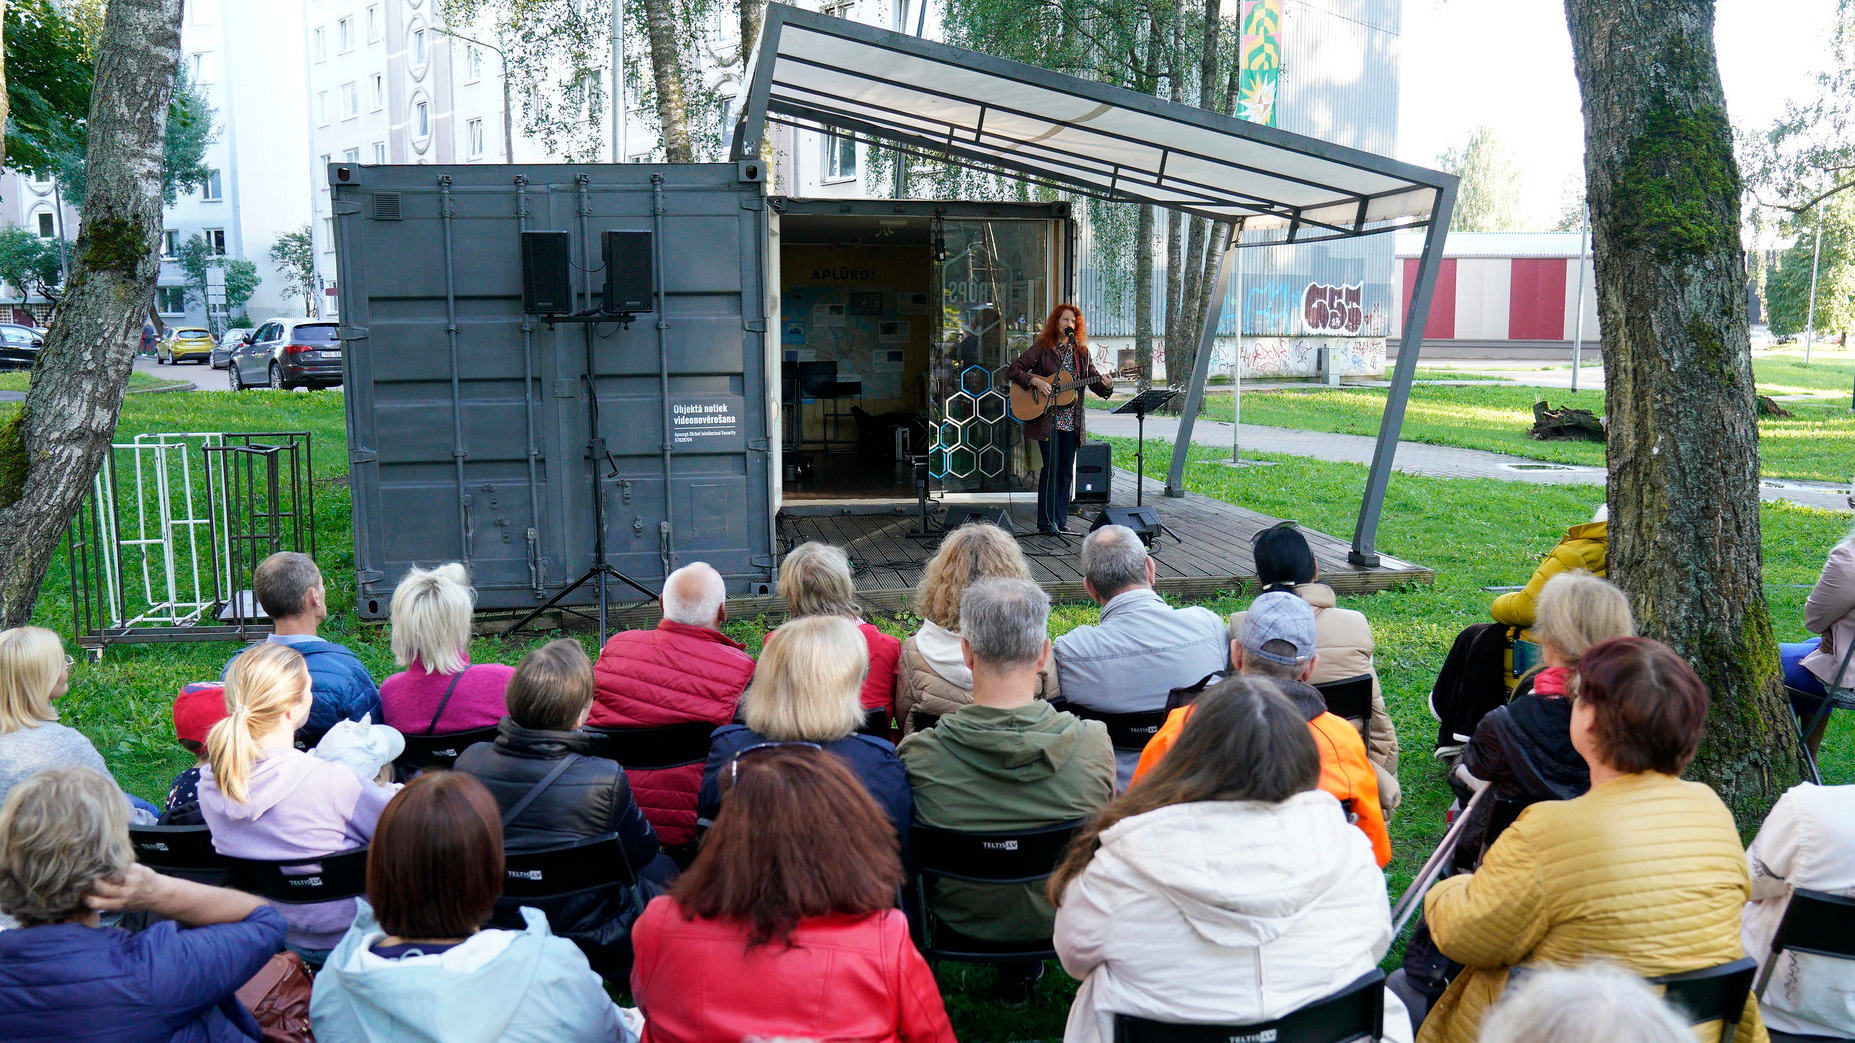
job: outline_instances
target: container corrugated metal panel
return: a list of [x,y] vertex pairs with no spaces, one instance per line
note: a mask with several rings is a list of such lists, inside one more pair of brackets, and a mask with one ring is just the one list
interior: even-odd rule
[[[349,182],[334,181],[357,571],[363,616],[384,616],[394,586],[411,565],[460,560],[471,568],[480,609],[530,608],[588,570],[594,558],[594,474],[607,505],[608,562],[653,587],[672,566],[698,560],[714,564],[735,592],[755,591],[773,578],[764,293],[766,229],[761,185],[741,183],[734,164],[703,165],[349,167]],[[598,301],[601,232],[653,229],[653,175],[663,176],[659,244],[662,315],[642,315],[632,326],[534,323],[525,344],[518,214],[525,199],[528,229],[570,231],[581,306]],[[610,457],[590,462],[585,346],[591,328],[601,428]],[[453,399],[443,211],[447,177],[451,210],[450,296],[455,302],[458,391]],[[734,419],[696,428],[671,419],[669,474],[662,454],[667,410],[675,415]],[[661,394],[659,320],[670,395]],[[565,603],[590,603],[590,584]],[[454,443],[453,416],[462,419],[462,444]],[[614,600],[636,600],[636,593],[617,589]],[[574,179],[587,176],[583,198]]]

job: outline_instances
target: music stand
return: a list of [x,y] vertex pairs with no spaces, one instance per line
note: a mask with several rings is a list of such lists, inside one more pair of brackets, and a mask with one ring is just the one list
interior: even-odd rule
[[1168,405],[1182,392],[1169,388],[1149,388],[1110,412],[1116,415],[1131,414],[1136,415],[1138,432],[1136,445],[1137,483],[1136,506],[1143,505],[1144,462],[1144,421],[1147,415]]

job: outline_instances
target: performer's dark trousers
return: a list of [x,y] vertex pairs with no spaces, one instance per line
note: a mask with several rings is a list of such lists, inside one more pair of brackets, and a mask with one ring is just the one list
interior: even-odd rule
[[1065,528],[1067,522],[1072,491],[1075,460],[1079,436],[1076,431],[1063,431],[1052,427],[1046,440],[1037,443],[1041,456],[1037,508],[1037,525],[1040,530]]

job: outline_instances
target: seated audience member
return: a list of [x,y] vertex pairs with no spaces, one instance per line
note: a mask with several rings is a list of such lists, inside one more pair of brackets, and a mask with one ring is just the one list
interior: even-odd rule
[[[1855,529],[1831,549],[1816,583],[1805,603],[1804,626],[1819,637],[1813,643],[1786,647],[1786,682],[1806,697],[1792,696],[1794,710],[1806,721],[1816,716],[1823,698],[1829,699],[1833,707],[1855,709],[1855,657],[1850,656],[1850,648],[1855,645]],[[1813,754],[1818,748],[1830,717],[1824,715],[1821,723],[1805,738]]]
[[[1292,593],[1279,591],[1260,595],[1244,615],[1237,639],[1231,643],[1231,655],[1240,674],[1269,678],[1305,718],[1316,743],[1321,765],[1320,788],[1334,796],[1369,840],[1381,868],[1389,862],[1392,851],[1376,786],[1376,776],[1355,726],[1328,711],[1320,692],[1304,681],[1317,666],[1316,630],[1312,607]],[[1134,777],[1140,779],[1165,757],[1195,710],[1192,704],[1175,709],[1144,750]]]
[[[381,699],[373,679],[359,659],[346,647],[317,637],[318,626],[328,617],[326,591],[319,568],[308,555],[295,552],[278,552],[267,557],[254,569],[253,582],[255,596],[275,627],[264,643],[290,646],[303,656],[313,683],[314,704],[298,738],[311,747],[338,719],[358,720],[367,715],[377,724],[383,721]],[[233,662],[248,652],[253,645],[234,656]]]
[[856,610],[853,579],[848,557],[841,548],[818,542],[806,542],[789,551],[779,572],[778,593],[786,603],[790,618],[813,616],[841,616],[855,623],[867,642],[870,668],[859,694],[864,711],[882,710],[886,720],[894,715],[897,668],[900,656],[900,641],[863,620]]
[[406,1039],[499,1041],[503,1043],[614,1043],[621,1038],[617,1011],[586,959],[571,943],[550,935],[546,919],[536,910],[523,909],[525,924],[520,930],[484,929],[504,883],[503,836],[497,804],[479,782],[458,772],[423,773],[397,794],[383,812],[367,859],[367,902],[315,980],[310,1012],[317,1043],[396,1043]]
[[789,622],[768,636],[754,680],[741,702],[743,723],[716,730],[702,780],[698,807],[702,818],[712,820],[720,807],[720,781],[736,758],[754,746],[802,744],[820,746],[842,758],[889,816],[906,848],[906,833],[912,814],[912,799],[906,773],[889,741],[857,732],[863,718],[858,696],[867,664],[867,645],[855,626],[842,617],[809,617]]
[[[1174,749],[1139,783],[1115,800],[1080,834],[1048,885],[1056,903],[1055,944],[1065,970],[1083,983],[1070,1010],[1064,1043],[1110,1043],[1114,1015],[1119,1013],[1172,1022],[1243,1024],[1274,1018],[1335,992],[1376,966],[1393,939],[1384,882],[1367,841],[1346,823],[1334,798],[1317,787],[1322,767],[1303,714],[1265,680],[1240,676],[1215,685],[1201,696]],[[1409,1019],[1394,994],[1386,993],[1385,1039],[1409,1043]]]
[[[1821,786],[1805,783],[1788,790],[1773,807],[1746,854],[1753,890],[1743,915],[1742,938],[1746,953],[1765,965],[1792,889],[1802,888],[1855,899],[1855,785]],[[1855,1038],[1855,965],[1849,961],[1785,951],[1771,977],[1760,1007],[1774,1043],[1785,1043],[1794,1038]]]
[[[897,751],[909,774],[916,821],[925,826],[971,832],[995,832],[1039,828],[1092,817],[1114,794],[1114,759],[1104,723],[1081,720],[1035,698],[1038,676],[1049,660],[1049,596],[1029,580],[985,579],[969,585],[962,599],[959,632],[973,680],[974,704],[905,739]],[[991,942],[1023,942],[1049,938],[1054,914],[1041,884],[991,885],[940,879],[929,898],[939,922],[961,934]],[[1043,968],[1041,960],[1000,965],[1003,1001],[1010,1007],[1027,1003]]]
[[1613,966],[1594,964],[1571,969],[1543,968],[1514,984],[1488,1014],[1477,1043],[1588,1043],[1599,1040],[1628,1041],[1632,1043],[1693,1043],[1696,1036],[1686,1021],[1640,978]]
[[179,773],[171,783],[159,825],[201,825],[205,822],[199,810],[198,786],[202,770],[208,761],[206,741],[211,728],[227,716],[224,686],[217,682],[197,682],[186,685],[176,697],[172,707],[172,717],[177,742],[195,757],[195,765]]
[[1560,541],[1540,564],[1523,589],[1500,594],[1492,604],[1489,612],[1497,622],[1515,627],[1531,628],[1537,619],[1537,601],[1546,583],[1559,573],[1580,570],[1602,578],[1605,574],[1607,561],[1607,506],[1600,506],[1591,521],[1570,527]]
[[[1086,590],[1101,607],[1099,624],[1079,626],[1054,640],[1054,649],[1063,697],[1071,707],[1094,713],[1125,713],[1164,710],[1171,689],[1190,686],[1228,667],[1228,645],[1222,621],[1210,610],[1196,606],[1173,609],[1153,590],[1154,564],[1132,528],[1110,524],[1090,533],[1082,545],[1081,560]],[[1141,756],[1139,750],[1117,749],[1117,788],[1125,789]]]
[[[726,588],[721,576],[708,564],[694,563],[670,573],[662,592],[663,619],[655,629],[620,631],[611,637],[595,662],[596,695],[588,726],[604,729],[653,728],[692,723],[726,724],[736,719],[738,701],[754,675],[755,662],[742,645],[719,632],[725,615]],[[700,763],[632,772],[628,777],[639,805],[664,845],[675,849],[695,840],[697,792],[703,775]]]
[[58,714],[53,701],[67,693],[71,660],[64,652],[60,638],[50,630],[29,626],[0,631],[0,799],[30,775],[47,768],[86,767],[108,775],[106,764],[88,738],[73,728],[57,723]]
[[505,713],[503,692],[513,671],[510,666],[494,663],[472,664],[467,656],[475,598],[463,564],[451,563],[429,570],[413,567],[396,588],[391,601],[391,647],[400,672],[389,677],[379,686],[384,718],[380,721],[410,735],[444,735],[496,726]]
[[[1337,608],[1337,598],[1332,588],[1318,581],[1319,571],[1315,556],[1299,528],[1291,522],[1278,524],[1258,533],[1253,541],[1253,553],[1260,593],[1285,590],[1303,599],[1315,610],[1318,659],[1306,682],[1315,685],[1370,675],[1373,694],[1369,722],[1354,722],[1367,729],[1367,752],[1376,774],[1382,807],[1388,818],[1401,801],[1401,788],[1397,776],[1400,751],[1394,725],[1385,704],[1374,662],[1375,642],[1369,621],[1361,611]],[[1233,642],[1239,635],[1243,612],[1232,614],[1226,634]]]
[[857,1043],[955,1043],[932,972],[912,942],[906,915],[894,905],[904,874],[893,832],[885,815],[841,759],[803,746],[758,747],[731,761],[722,779],[722,807],[697,856],[669,896],[654,898],[634,928],[636,955],[630,989],[645,1018],[643,1043],[738,1043],[745,1039],[802,1039]]
[[[254,896],[159,875],[135,862],[128,836],[128,807],[109,776],[84,766],[46,769],[15,786],[0,811],[0,908],[22,926],[0,932],[0,1037],[10,1040],[156,1043],[184,1040],[206,1043],[255,1043],[261,1038],[257,1023],[233,995],[284,946],[283,917]],[[165,919],[136,934],[99,924],[100,912],[147,911]]]
[[[923,720],[949,715],[972,702],[972,673],[965,663],[958,627],[961,599],[969,584],[985,578],[1031,579],[1028,563],[1014,538],[995,525],[971,522],[946,535],[925,567],[915,593],[915,612],[924,620],[920,629],[901,644],[896,687],[896,718],[905,736],[921,728]],[[1053,656],[1038,674],[1035,698],[1055,701],[1060,695]]]
[[[1532,805],[1499,836],[1475,872],[1439,881],[1425,896],[1425,917],[1439,952],[1465,965],[1421,1025],[1420,1043],[1473,1043],[1486,1009],[1501,995],[1512,966],[1610,959],[1645,977],[1703,969],[1739,959],[1744,952],[1740,936],[1741,910],[1751,891],[1744,852],[1731,814],[1711,788],[1679,779],[1701,741],[1708,691],[1685,660],[1660,642],[1632,637],[1600,642],[1582,656],[1570,727],[1573,745],[1590,766],[1591,789],[1581,797]],[[1767,1039],[1754,998],[1741,1019],[1737,1039],[1752,1043]]]
[[[675,873],[667,858],[660,858],[658,839],[633,797],[625,770],[613,761],[590,754],[595,738],[579,730],[593,702],[593,674],[584,650],[575,639],[558,639],[524,656],[505,692],[509,714],[493,743],[479,743],[461,753],[455,768],[484,782],[504,815],[527,802],[502,828],[508,853],[529,853],[618,834],[632,872],[666,880]],[[601,967],[625,964],[629,923],[640,912],[625,894],[595,893],[550,901],[543,909],[555,933],[576,941]]]
[[[288,645],[261,644],[233,659],[226,680],[227,717],[211,727],[207,738],[208,760],[198,784],[199,809],[220,855],[257,860],[284,861],[342,852],[367,844],[392,790],[361,780],[350,767],[295,749],[292,738],[313,711],[312,679],[301,654]],[[289,927],[288,944],[311,964],[318,964],[354,920],[355,900],[280,905]]]

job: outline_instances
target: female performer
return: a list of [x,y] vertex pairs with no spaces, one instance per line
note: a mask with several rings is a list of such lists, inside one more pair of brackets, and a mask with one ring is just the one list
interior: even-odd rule
[[[1112,380],[1096,371],[1087,348],[1086,325],[1078,306],[1064,302],[1050,312],[1036,341],[1010,366],[1009,379],[1022,389],[1034,389],[1048,398],[1056,377],[1067,370],[1072,379],[1089,381],[1088,388],[1105,399],[1113,396]],[[1066,527],[1072,489],[1076,449],[1085,436],[1085,409],[1079,394],[1071,406],[1051,409],[1040,418],[1023,424],[1025,437],[1038,444],[1041,456],[1037,508],[1037,525],[1040,533],[1054,533]]]

